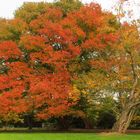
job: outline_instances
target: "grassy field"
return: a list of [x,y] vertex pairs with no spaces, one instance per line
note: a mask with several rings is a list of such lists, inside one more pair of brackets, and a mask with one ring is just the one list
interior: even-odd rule
[[140,140],[140,134],[136,134],[122,135],[117,135],[119,136],[115,135],[114,136],[112,135],[108,135],[110,136],[101,134],[85,133],[86,134],[82,133],[29,133],[31,134],[27,133],[0,133],[0,140]]

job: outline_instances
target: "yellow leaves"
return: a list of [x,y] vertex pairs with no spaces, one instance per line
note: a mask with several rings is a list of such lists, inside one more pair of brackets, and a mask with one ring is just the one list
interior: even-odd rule
[[78,94],[79,92],[79,90],[76,86],[75,84],[73,87],[73,89],[74,93]]
[[78,100],[80,95],[80,91],[75,84],[74,86],[73,84],[73,89],[72,90],[69,94],[69,98],[73,100],[74,102]]
[[23,120],[24,119],[21,119],[19,115],[14,112],[10,111],[12,112],[10,112],[6,115],[2,114],[5,116],[3,116],[3,120],[7,122],[13,121],[17,123],[17,122],[21,122],[22,124]]
[[121,44],[125,47],[129,47],[130,50],[132,48],[133,50],[133,47],[140,43],[139,37],[139,33],[137,27],[134,25],[129,25],[126,23],[125,23],[120,30],[121,39],[120,42],[121,40],[120,44]]
[[25,33],[28,28],[28,26],[23,20],[19,19],[14,19],[8,20],[0,19],[0,40],[3,40],[7,39],[12,40],[10,39],[14,40],[18,38],[19,38],[19,36]]
[[131,80],[130,77],[122,75],[120,75],[120,80],[124,81]]
[[23,7],[21,7],[15,11],[15,17],[18,18],[22,19],[26,22],[29,23],[38,16],[42,13],[45,12],[45,11],[48,6],[47,4],[42,2],[38,3],[32,2],[27,2],[29,3],[25,3],[21,6]]
[[63,116],[68,115],[76,117],[84,118],[85,117],[85,113],[83,111],[79,110],[73,110],[75,111],[72,110],[67,111],[69,112],[65,112],[62,114]]
[[105,28],[100,28],[97,30],[101,33],[108,33],[115,32],[115,29],[114,28],[110,26],[111,27],[107,26],[103,27]]
[[[75,83],[73,86],[72,90],[69,94],[70,99],[74,100],[72,101],[77,101],[80,97],[81,94],[85,95],[89,94],[91,89],[95,89],[93,88],[97,85],[92,81],[94,80],[91,79],[87,80],[87,82],[82,81],[85,82],[83,84],[87,87],[79,87],[78,83],[77,86]],[[79,81],[81,80],[80,78]]]
[[17,18],[17,19],[10,20],[9,23],[9,29],[11,29],[15,31],[23,33],[21,32],[25,32],[26,29],[28,29],[28,25],[22,20]]
[[90,79],[87,81],[87,85],[91,88],[93,88],[97,85],[92,81],[94,80]]
[[3,39],[4,39],[10,36],[12,34],[8,31],[7,26],[8,28],[8,22],[4,19],[0,19],[0,40]]
[[138,121],[139,123],[140,119],[140,116],[134,116],[133,121]]
[[85,90],[82,90],[81,93],[85,95],[89,93]]

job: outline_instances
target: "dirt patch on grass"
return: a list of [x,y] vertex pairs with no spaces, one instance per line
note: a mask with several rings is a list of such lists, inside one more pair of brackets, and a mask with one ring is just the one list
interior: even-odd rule
[[106,136],[123,136],[127,134],[125,134],[114,132],[103,132],[97,135]]

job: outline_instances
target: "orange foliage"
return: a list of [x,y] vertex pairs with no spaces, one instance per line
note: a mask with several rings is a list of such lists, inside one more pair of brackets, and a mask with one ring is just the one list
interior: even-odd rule
[[[92,3],[92,4],[84,6],[78,11],[69,14],[65,17],[62,16],[62,11],[58,9],[53,8],[49,8],[44,14],[38,16],[38,18],[32,21],[29,26],[30,30],[21,36],[18,45],[11,41],[7,41],[0,43],[0,60],[4,60],[4,64],[7,69],[7,72],[0,76],[0,82],[2,83],[0,86],[1,95],[0,98],[0,115],[5,116],[10,112],[13,112],[18,114],[34,112],[34,115],[41,119],[45,119],[54,116],[59,116],[64,114],[70,111],[71,106],[75,105],[76,101],[74,101],[70,98],[70,94],[73,90],[71,80],[71,74],[68,68],[69,63],[74,59],[78,57],[86,50],[95,50],[93,49],[103,50],[112,45],[118,40],[118,35],[115,33],[100,33],[98,29],[103,28],[104,20],[103,20],[106,15],[102,12],[101,7],[97,4]],[[90,63],[98,68],[102,68],[106,69],[107,65],[105,61],[94,61]],[[16,19],[13,24],[17,24],[18,20]]]

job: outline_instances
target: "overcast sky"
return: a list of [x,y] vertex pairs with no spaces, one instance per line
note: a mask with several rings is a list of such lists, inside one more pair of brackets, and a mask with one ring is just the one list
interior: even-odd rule
[[[0,3],[0,17],[8,18],[12,18],[13,16],[14,11],[24,3],[22,2],[39,2],[44,1],[49,2],[54,0],[1,0]],[[119,1],[117,0],[93,0],[95,1],[102,5],[102,6],[104,9],[108,9],[111,10],[116,1]],[[140,13],[140,8],[136,7],[135,5],[139,3],[140,5],[140,0],[129,0],[132,1],[130,8],[131,7],[132,9],[132,6],[135,12],[135,16],[138,17],[139,17]],[[92,0],[82,0],[82,2],[87,3],[94,1]]]

